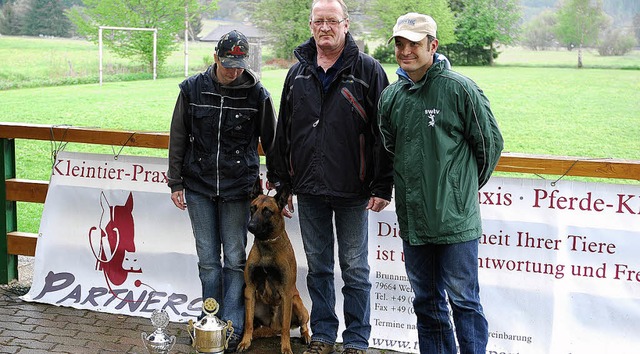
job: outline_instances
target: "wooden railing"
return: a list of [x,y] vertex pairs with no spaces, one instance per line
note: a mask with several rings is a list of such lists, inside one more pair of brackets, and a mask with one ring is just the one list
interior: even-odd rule
[[[48,181],[21,179],[16,176],[15,165],[15,139],[25,139],[51,141],[58,143],[68,142],[148,148],[168,149],[169,133],[110,130],[92,128],[12,123],[0,123],[0,151],[3,171],[2,180],[0,184],[0,198],[6,201],[0,209],[0,225],[4,226],[6,233],[0,232],[0,285],[17,278],[17,255],[34,256],[37,239],[37,234],[18,231],[16,202],[44,203],[48,188]],[[538,156],[510,153],[503,153],[497,167],[497,171],[535,174],[542,175],[575,176],[587,177],[640,180],[640,161],[634,160],[600,159],[548,156]]]

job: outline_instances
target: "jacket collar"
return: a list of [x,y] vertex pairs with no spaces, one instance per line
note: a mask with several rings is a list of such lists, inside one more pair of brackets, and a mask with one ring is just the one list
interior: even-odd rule
[[[294,54],[299,61],[301,63],[309,66],[316,67],[317,65],[316,61],[317,51],[315,39],[312,36],[310,39],[300,45],[294,50]],[[359,55],[359,49],[350,32],[347,32],[345,39],[345,47],[342,54],[344,60],[343,67],[347,67],[351,65]]]
[[420,87],[429,80],[441,73],[446,67],[446,62],[434,54],[434,61],[425,74],[418,82],[413,82],[413,81],[406,72],[405,70],[400,67],[396,70],[396,74],[397,74],[400,80],[406,81],[406,83],[410,84],[416,88]]

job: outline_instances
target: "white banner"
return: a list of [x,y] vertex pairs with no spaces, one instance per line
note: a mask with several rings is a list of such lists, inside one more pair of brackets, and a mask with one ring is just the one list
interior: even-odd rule
[[23,299],[83,309],[147,317],[156,309],[166,309],[172,321],[185,321],[187,317],[200,315],[201,306],[201,289],[198,277],[194,242],[187,213],[182,212],[173,205],[166,182],[167,159],[121,156],[116,159],[112,156],[60,152],[55,162],[44,207],[36,250],[32,287]]
[[[640,186],[603,184],[561,181],[556,184],[542,180],[493,178],[479,194],[483,218],[483,236],[480,241],[479,260],[482,304],[489,323],[490,336],[487,354],[517,353],[637,353],[640,346],[640,197]],[[395,215],[391,208],[379,213],[372,213],[369,227],[372,274],[372,346],[412,353],[419,353],[412,305],[413,293],[406,277]]]
[[[518,353],[635,353],[640,344],[640,250],[640,186],[561,181],[556,184],[541,180],[494,178],[479,193],[484,225],[479,256],[482,303],[489,322],[490,337],[487,354]],[[166,184],[167,159],[121,156],[115,161],[112,156],[61,152],[54,166],[41,224],[31,290],[22,299],[91,310],[148,317],[154,309],[165,308],[173,321],[183,322],[200,313],[201,300],[194,241],[187,213],[179,210],[171,202]],[[372,294],[371,315],[372,333],[370,343],[372,347],[411,353],[419,353],[412,305],[413,293],[406,277],[393,203],[385,211],[370,214],[369,235]],[[298,259],[298,288],[308,310],[311,306],[306,285],[307,269],[296,212],[286,225]],[[336,261],[337,312],[340,317],[343,304],[340,274]],[[253,238],[249,233],[249,248]]]

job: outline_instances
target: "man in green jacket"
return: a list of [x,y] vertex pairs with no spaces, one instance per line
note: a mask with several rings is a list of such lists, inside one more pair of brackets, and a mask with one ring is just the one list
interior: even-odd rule
[[[485,354],[488,337],[488,327],[479,298],[478,267],[478,240],[483,233],[477,192],[487,182],[499,159],[503,146],[503,140],[488,100],[472,80],[447,68],[447,62],[437,55],[436,23],[430,16],[414,13],[409,13],[398,18],[390,41],[395,41],[395,56],[400,67],[397,71],[399,79],[384,90],[379,103],[379,123],[385,148],[393,155],[396,211],[402,239],[406,271],[415,295],[414,307],[417,318],[420,353],[457,353],[456,337],[461,354]],[[450,320],[448,303],[452,307],[456,336]]]

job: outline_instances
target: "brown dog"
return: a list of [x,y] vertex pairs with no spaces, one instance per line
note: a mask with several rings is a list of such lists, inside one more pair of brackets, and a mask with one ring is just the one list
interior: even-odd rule
[[255,239],[247,260],[244,274],[246,286],[244,293],[246,314],[245,319],[244,334],[238,347],[238,351],[247,350],[251,345],[251,341],[255,338],[281,336],[281,354],[292,354],[292,349],[290,341],[290,329],[300,326],[301,337],[307,345],[311,341],[308,326],[309,314],[302,301],[296,286],[297,270],[297,265],[293,248],[285,230],[284,220],[281,211],[287,202],[287,194],[271,197],[261,194],[251,202],[251,219],[248,226],[249,231],[254,234]]

